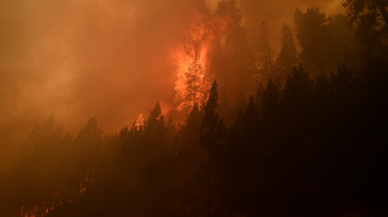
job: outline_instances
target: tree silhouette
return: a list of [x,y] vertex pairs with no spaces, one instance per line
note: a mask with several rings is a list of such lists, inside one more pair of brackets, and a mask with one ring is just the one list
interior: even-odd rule
[[215,80],[211,88],[209,98],[206,103],[205,109],[199,136],[200,146],[205,150],[208,155],[208,159],[206,164],[204,165],[200,174],[198,177],[201,185],[207,189],[207,196],[206,204],[207,214],[209,217],[212,216],[212,212],[213,206],[215,202],[215,193],[216,191],[215,186],[217,182],[216,176],[218,163],[217,158],[217,154],[220,148],[222,141],[225,136],[225,127],[221,118],[220,120],[217,110],[217,104],[218,97],[217,84]]
[[342,4],[347,10],[347,15],[349,18],[349,23],[352,24],[356,22],[359,24],[357,28],[355,33],[356,39],[364,48],[367,53],[371,54],[387,56],[386,50],[388,34],[388,14],[387,10],[388,2],[383,0],[345,0]]
[[291,72],[297,61],[297,52],[291,28],[288,25],[284,24],[282,26],[280,41],[281,39],[281,50],[277,58],[276,63],[279,69],[280,76],[282,80],[286,80],[285,79]]
[[308,8],[306,12],[304,13],[297,8],[294,14],[295,28],[295,33],[301,48],[300,57],[302,63],[304,67],[312,73],[324,75],[326,67],[330,67],[330,63],[329,48],[331,44],[331,36],[332,28],[328,25],[326,15],[324,12],[320,13],[319,8]]
[[261,75],[266,79],[274,75],[276,70],[275,71],[275,66],[273,58],[274,52],[274,50],[270,47],[269,42],[269,29],[265,27],[263,28],[262,28],[260,32],[261,34],[259,39],[260,43],[258,48],[259,56],[259,64],[261,68],[260,71]]
[[220,79],[220,83],[222,80],[222,87],[226,87],[228,91],[233,92],[230,90],[237,91],[241,91],[245,92],[256,85],[257,68],[255,64],[255,58],[247,40],[246,36],[245,29],[240,26],[236,26],[227,37],[225,41],[224,50],[224,58],[225,66],[223,71],[219,72],[222,76],[215,77]]

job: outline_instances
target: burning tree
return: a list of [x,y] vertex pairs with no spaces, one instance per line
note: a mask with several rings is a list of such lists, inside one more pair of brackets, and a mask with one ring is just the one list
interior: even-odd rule
[[201,97],[204,93],[206,91],[206,87],[208,87],[208,74],[206,74],[203,66],[196,60],[192,61],[194,62],[191,62],[187,72],[185,74],[187,81],[186,79],[186,83],[187,99],[191,99],[193,103],[193,107],[196,103],[196,100],[197,96]]

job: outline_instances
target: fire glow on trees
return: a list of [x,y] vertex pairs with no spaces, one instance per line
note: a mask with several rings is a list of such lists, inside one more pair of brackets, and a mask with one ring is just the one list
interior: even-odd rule
[[217,11],[211,14],[208,10],[198,11],[197,14],[196,19],[191,23],[188,31],[184,33],[184,37],[178,45],[173,51],[173,56],[177,62],[178,67],[177,78],[175,85],[176,95],[175,99],[179,104],[177,110],[182,111],[183,109],[190,108],[195,102],[199,105],[204,101],[205,93],[210,87],[212,75],[208,74],[209,59],[214,49],[220,42],[221,36],[227,34],[234,26],[240,22],[241,16],[239,12],[232,3],[225,1],[219,2]]

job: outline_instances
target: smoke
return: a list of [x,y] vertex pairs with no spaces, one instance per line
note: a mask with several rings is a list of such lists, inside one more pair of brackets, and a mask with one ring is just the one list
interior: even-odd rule
[[72,133],[76,133],[95,114],[106,132],[115,132],[126,124],[131,125],[141,112],[147,114],[157,100],[172,101],[175,93],[174,86],[176,76],[173,72],[176,68],[169,56],[171,44],[167,43],[188,27],[193,15],[190,1],[173,0],[157,1],[152,0],[142,1],[110,1],[72,0],[57,2],[42,0],[37,2],[20,0],[12,1],[0,1],[0,22],[2,27],[0,31],[0,105],[0,154],[0,172],[11,165],[13,153],[27,137],[34,124],[44,122],[52,113],[57,121]]
[[[35,124],[43,123],[52,113],[57,123],[74,135],[92,116],[97,116],[99,123],[107,133],[116,132],[126,124],[131,125],[142,112],[147,117],[149,111],[157,101],[172,103],[176,93],[174,87],[177,76],[177,66],[170,54],[174,39],[189,28],[190,24],[195,18],[195,11],[200,9],[216,11],[218,0],[114,0],[71,0],[61,1],[41,0],[37,1],[17,0],[0,0],[0,163],[0,173],[10,167],[15,152],[26,138]],[[271,31],[273,47],[277,47],[281,23],[292,24],[292,15],[296,7],[302,9],[313,6],[318,6],[325,10],[336,11],[340,6],[339,2],[332,0],[313,1],[301,0],[294,1],[278,0],[238,0],[237,4],[243,14],[243,25],[248,29],[248,35],[253,47],[258,23],[265,21]],[[195,10],[193,4],[198,6]]]
[[[243,15],[242,25],[247,29],[247,37],[251,44],[253,50],[256,51],[258,47],[258,41],[261,28],[268,28],[270,32],[270,46],[274,48],[276,53],[280,51],[280,45],[279,40],[281,27],[283,23],[288,24],[292,29],[294,25],[293,20],[293,16],[296,8],[305,11],[309,8],[314,7],[318,7],[328,15],[343,13],[345,13],[345,9],[341,5],[342,0],[294,0],[290,1],[282,0],[237,0],[237,4],[244,16]],[[265,21],[262,27],[261,24]]]

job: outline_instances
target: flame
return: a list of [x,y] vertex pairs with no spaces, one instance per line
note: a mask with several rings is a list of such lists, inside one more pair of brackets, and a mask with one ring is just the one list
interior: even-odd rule
[[[212,14],[208,12],[198,13],[195,20],[191,22],[189,30],[184,33],[184,38],[172,51],[172,55],[177,64],[177,78],[175,85],[176,94],[175,99],[179,104],[176,110],[181,111],[192,106],[193,102],[187,100],[189,94],[187,86],[187,73],[193,64],[197,64],[204,70],[199,76],[199,89],[204,90],[210,89],[212,75],[208,75],[209,60],[212,52],[218,44],[220,44],[222,37],[232,29],[234,25],[240,22],[240,18],[238,10],[230,2],[220,2],[218,11]],[[195,94],[196,103],[200,106],[204,99],[205,96],[204,91],[200,91]]]
[[[21,207],[21,211],[20,216],[25,217],[31,216],[29,217],[45,216],[50,212],[52,212],[58,205],[62,205],[65,203],[63,202],[64,198],[57,192],[53,192],[53,196],[60,200],[59,201],[58,203],[53,201],[49,202],[43,202],[43,204],[39,204],[31,205],[26,208],[24,204]],[[85,193],[87,189],[91,190],[94,188],[94,184],[98,181],[95,177],[95,169],[93,169],[92,172],[88,171],[84,179],[80,181],[78,191],[79,189],[78,193],[72,195],[71,199],[65,199],[68,203],[72,201],[72,199],[74,199]],[[73,190],[75,187],[75,185],[73,185]]]
[[[185,100],[189,93],[187,90],[187,81],[188,79],[186,74],[189,70],[190,66],[195,62],[201,66],[204,70],[204,73],[198,76],[201,81],[198,83],[204,85],[209,85],[204,81],[207,70],[208,63],[207,59],[207,55],[209,48],[209,44],[202,44],[201,49],[197,57],[195,57],[193,46],[190,54],[186,54],[181,47],[176,50],[176,55],[175,57],[177,61],[179,66],[177,75],[178,79],[176,80],[175,85],[176,95],[175,100],[180,102],[180,103],[177,109],[180,111],[188,106],[192,106],[192,102]],[[197,92],[196,97],[199,104],[203,101],[203,94]],[[207,87],[202,87],[203,89],[207,89]]]
[[143,125],[144,125],[144,120],[145,120],[143,116],[143,114],[140,114],[137,119],[135,123],[136,126],[139,127]]
[[170,111],[174,109],[172,105],[166,102],[162,101],[159,102],[160,104],[162,115],[166,116],[169,112]]

